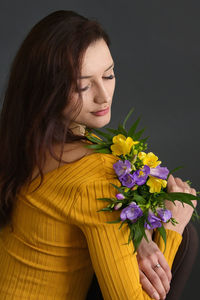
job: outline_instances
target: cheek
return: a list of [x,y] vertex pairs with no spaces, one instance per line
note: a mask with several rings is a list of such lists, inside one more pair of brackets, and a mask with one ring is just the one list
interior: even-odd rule
[[88,114],[91,110],[92,105],[90,99],[89,101],[88,95],[87,97],[86,95],[82,97],[82,103],[81,107],[80,112],[77,117],[77,121],[81,121],[82,120],[87,121],[88,115]]
[[82,98],[82,107],[81,111],[84,112],[90,111],[92,106],[93,106],[94,93],[93,93],[92,89],[89,90],[83,93]]
[[113,95],[115,88],[116,81],[114,78],[109,88],[110,95]]
[[77,94],[73,94],[68,100],[65,107],[63,111],[63,115],[66,116],[71,117],[69,118],[74,118],[76,115],[77,107],[79,107],[79,95]]

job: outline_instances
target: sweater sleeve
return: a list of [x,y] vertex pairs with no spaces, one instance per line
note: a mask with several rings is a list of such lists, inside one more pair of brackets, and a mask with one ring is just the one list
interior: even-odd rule
[[[97,211],[106,206],[107,203],[96,198],[106,198],[114,197],[116,193],[116,190],[110,183],[120,186],[120,182],[115,178],[109,179],[105,177],[91,181],[84,185],[80,190],[80,195],[73,207],[71,211],[71,219],[83,232],[86,238],[93,267],[97,277],[103,296],[105,300],[116,300],[120,299],[127,300],[133,299],[142,300],[147,300],[151,299],[142,289],[139,278],[139,270],[136,255],[132,242],[127,244],[129,233],[129,229],[127,225],[125,225],[119,230],[120,223],[110,224],[106,222],[117,220],[120,215],[120,211],[107,212],[109,211]],[[171,250],[174,254],[177,250],[179,245],[180,239],[176,239],[176,233],[171,235],[169,233],[169,239],[166,251],[169,264],[172,264],[173,257],[169,256]],[[158,245],[162,246],[159,236],[156,236]],[[173,242],[169,242],[172,238]]]
[[182,235],[175,231],[167,229],[166,232],[167,237],[166,248],[164,242],[159,233],[157,230],[155,232],[154,241],[158,246],[160,250],[164,254],[165,258],[169,265],[170,269],[172,268],[172,264],[174,260],[176,253],[182,240]]

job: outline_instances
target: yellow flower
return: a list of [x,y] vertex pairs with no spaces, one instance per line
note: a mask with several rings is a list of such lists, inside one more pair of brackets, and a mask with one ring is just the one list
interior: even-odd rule
[[141,161],[142,160],[146,157],[146,153],[144,152],[140,152],[138,153],[138,157]]
[[127,138],[123,135],[122,134],[118,134],[118,135],[113,137],[113,145],[111,146],[112,154],[115,155],[119,156],[120,155],[125,155],[130,153],[132,146],[133,146],[139,143],[138,141],[132,141],[134,140],[130,137],[127,137]]
[[149,176],[149,179],[146,184],[150,187],[150,193],[155,193],[155,192],[159,193],[161,191],[161,187],[164,187],[164,189],[167,185],[167,181],[165,180],[160,179],[155,177]]
[[150,152],[143,158],[145,159],[142,159],[144,165],[146,165],[150,167],[150,168],[154,168],[161,164],[161,161],[158,161],[158,157],[151,152]]

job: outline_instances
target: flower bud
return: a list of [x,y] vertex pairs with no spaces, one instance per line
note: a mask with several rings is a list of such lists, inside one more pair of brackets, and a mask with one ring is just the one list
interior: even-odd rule
[[133,152],[134,155],[137,155],[138,151],[135,149]]
[[138,185],[136,185],[132,187],[131,190],[135,191],[136,189],[137,191]]
[[116,210],[120,209],[122,205],[122,203],[117,203],[114,208]]
[[118,193],[117,195],[116,193],[116,197],[118,200],[122,200],[126,197],[121,193]]

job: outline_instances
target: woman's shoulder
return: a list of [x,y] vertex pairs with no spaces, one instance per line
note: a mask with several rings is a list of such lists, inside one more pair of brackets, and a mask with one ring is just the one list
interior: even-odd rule
[[89,180],[89,175],[92,174],[97,175],[93,178],[99,177],[108,178],[112,177],[112,178],[116,176],[113,166],[113,164],[120,158],[118,158],[112,154],[102,153],[97,152],[93,149],[90,149],[86,148],[87,150],[84,156],[79,158],[78,160],[74,162],[74,166],[80,167],[86,171]]
[[[64,164],[82,164],[83,160],[87,161],[88,164],[92,163],[94,165],[96,161],[96,167],[98,164],[102,167],[104,167],[108,168],[113,167],[114,162],[116,162],[119,158],[110,153],[110,154],[96,152],[94,149],[89,148],[85,147],[88,145],[87,141],[80,141],[78,142],[73,144],[65,145],[63,151],[62,159],[63,161],[60,165],[60,166]],[[58,151],[55,147],[55,151],[58,156]]]
[[[95,173],[98,177],[99,175],[104,176],[113,177],[114,173],[113,165],[118,159],[117,157],[111,154],[97,153],[95,150],[85,147],[86,143],[84,142],[76,142],[78,143],[68,144],[64,145],[62,156],[62,162],[60,162],[54,158],[49,154],[46,155],[46,161],[44,166],[42,170],[44,175],[49,173],[52,175],[54,174],[54,170],[61,170],[63,171],[66,167],[66,173],[69,173],[69,170],[76,170],[77,174],[83,170],[85,175],[89,179],[92,175],[95,179]],[[57,146],[52,149],[58,158],[60,155],[60,147]],[[32,178],[36,178],[39,174],[37,169],[35,169]]]

